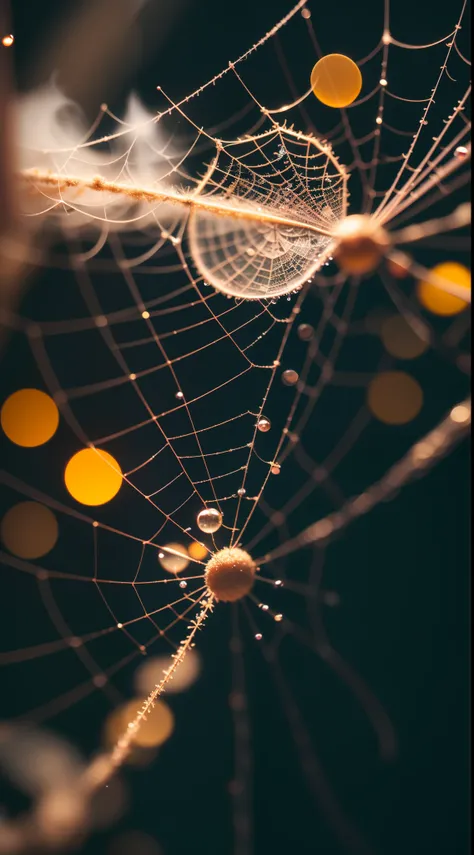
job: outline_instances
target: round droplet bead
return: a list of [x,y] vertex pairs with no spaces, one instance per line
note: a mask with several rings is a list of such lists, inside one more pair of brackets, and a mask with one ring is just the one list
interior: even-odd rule
[[242,497],[246,495],[246,491],[245,488],[240,488],[239,490],[238,488],[237,495],[240,497]]
[[461,160],[467,157],[468,153],[468,150],[466,146],[458,146],[455,150],[455,157]]
[[311,325],[307,324],[302,324],[298,326],[297,333],[300,340],[305,342],[309,341],[313,338],[314,334],[314,329]]
[[284,385],[289,386],[294,386],[298,382],[299,376],[297,372],[293,370],[289,369],[284,371],[282,375],[282,381]]
[[221,527],[223,519],[222,513],[217,508],[205,508],[197,515],[197,524],[200,530],[206,533],[211,534],[216,532]]
[[279,475],[281,471],[281,466],[279,463],[275,462],[273,463],[272,463],[270,471],[271,471],[271,474],[275,475]]
[[269,419],[265,416],[261,416],[258,420],[256,425],[258,430],[263,433],[264,433],[268,432],[271,428],[271,423]]

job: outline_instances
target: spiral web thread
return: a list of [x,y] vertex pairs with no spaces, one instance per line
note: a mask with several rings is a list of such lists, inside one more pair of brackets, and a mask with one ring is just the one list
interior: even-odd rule
[[[123,761],[136,728],[181,661],[212,604],[202,579],[205,562],[192,559],[190,573],[167,578],[155,560],[178,537],[185,545],[197,540],[212,552],[230,543],[262,551],[259,587],[272,584],[272,561],[310,542],[327,542],[331,535],[449,449],[470,424],[469,401],[405,458],[396,474],[382,476],[378,493],[362,490],[347,513],[344,493],[332,476],[372,419],[364,404],[348,408],[346,429],[317,462],[309,439],[323,394],[366,387],[374,368],[352,371],[344,356],[345,339],[366,329],[356,306],[360,286],[332,269],[319,273],[335,247],[335,227],[348,210],[348,174],[359,175],[367,206],[381,223],[402,227],[392,257],[399,260],[399,248],[466,225],[466,209],[460,205],[451,216],[405,227],[407,216],[419,218],[442,194],[455,193],[466,184],[468,156],[460,161],[454,151],[466,142],[471,126],[465,114],[468,86],[450,113],[440,118],[437,138],[425,128],[453,62],[464,71],[468,62],[456,42],[462,16],[439,44],[422,46],[401,43],[390,34],[388,2],[380,44],[358,64],[379,80],[387,79],[391,50],[432,49],[444,52],[441,71],[430,96],[416,103],[379,83],[348,110],[320,141],[317,129],[304,135],[277,120],[307,114],[308,101],[297,92],[279,39],[285,24],[306,6],[302,1],[255,48],[274,41],[294,99],[283,108],[269,110],[254,96],[241,75],[240,62],[253,56],[253,49],[179,104],[160,91],[164,103],[158,116],[101,137],[97,132],[103,118],[116,119],[105,106],[94,128],[80,143],[26,154],[22,176],[28,214],[35,223],[52,216],[65,242],[53,252],[53,265],[79,296],[74,317],[58,320],[10,315],[5,322],[25,335],[34,360],[77,444],[108,449],[118,458],[124,472],[125,506],[98,511],[97,518],[7,472],[1,474],[10,501],[17,495],[43,502],[60,514],[62,537],[76,543],[89,530],[85,554],[93,554],[93,572],[65,570],[55,554],[35,564],[1,553],[5,564],[37,580],[42,598],[59,638],[2,654],[4,663],[34,663],[70,647],[88,673],[86,680],[30,712],[37,721],[55,715],[99,687],[116,703],[120,696],[110,679],[161,639],[175,654],[174,663],[96,777],[93,766],[87,786],[97,786]],[[458,370],[465,371],[464,347],[467,326],[464,316],[439,332],[386,269],[379,281],[411,327]],[[225,140],[231,120],[209,133],[191,115],[212,84],[228,84],[246,92],[250,132]],[[256,427],[274,398],[285,362],[285,348],[297,322],[311,319],[315,328],[300,357],[299,379],[266,437]],[[86,585],[98,593],[97,629],[77,632],[69,623],[67,588]],[[390,753],[391,734],[385,715],[359,677],[342,672],[371,718],[384,753]],[[332,510],[309,531],[297,533],[290,515],[311,500],[317,490],[323,507],[344,509],[335,519]],[[225,524],[210,540],[195,533],[194,516],[205,505],[222,511]],[[371,102],[381,120],[363,139],[356,139],[350,126],[351,111]],[[270,479],[292,466],[290,497],[279,509],[272,508]],[[403,101],[420,124],[415,134],[390,124],[390,103]],[[180,153],[157,131],[177,117],[185,121],[189,138]],[[296,581],[278,564],[287,589],[304,598],[311,592],[311,579]],[[288,633],[301,638],[299,627],[287,620],[275,627],[274,650]],[[312,53],[320,51],[311,17],[298,22],[307,29]],[[381,132],[397,143],[397,154],[382,156]],[[403,252],[403,264],[418,276],[431,274]],[[257,597],[243,606],[251,626],[256,626]],[[94,380],[84,377],[83,353],[90,350]],[[100,645],[119,638],[110,665]],[[344,169],[334,154],[343,143],[351,154]],[[377,371],[391,365],[386,353],[378,360]],[[315,649],[331,659],[328,647],[317,643]],[[211,286],[239,299],[229,302]],[[143,147],[152,155],[143,168]],[[61,312],[59,286],[54,293]]]

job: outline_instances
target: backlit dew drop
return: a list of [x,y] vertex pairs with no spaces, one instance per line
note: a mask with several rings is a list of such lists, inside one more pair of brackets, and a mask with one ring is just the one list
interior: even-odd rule
[[271,424],[270,420],[266,417],[265,416],[261,416],[258,420],[256,426],[259,431],[263,433],[264,433],[268,432],[271,428]]
[[416,380],[404,372],[398,371],[378,373],[369,384],[367,396],[367,404],[373,415],[381,422],[391,425],[404,425],[413,420],[419,413],[423,404],[423,391]]
[[66,487],[71,496],[77,501],[84,505],[93,506],[101,505],[110,501],[119,492],[123,479],[122,472],[118,463],[112,455],[102,449],[86,448],[73,455],[65,468],[64,477]]
[[380,116],[376,118],[376,124],[378,125],[382,125],[383,121],[383,120]]
[[282,580],[281,580],[278,579],[277,581],[276,579],[274,583],[275,587],[282,587],[283,585],[283,584]]
[[279,475],[281,471],[281,466],[279,463],[275,462],[273,463],[272,463],[270,471],[271,471],[271,474],[275,475]]
[[262,640],[262,634],[260,633],[256,633],[254,637],[256,638],[254,639],[258,641]]
[[[441,316],[451,316],[457,314],[465,309],[469,302],[447,292],[428,281],[419,281],[417,288],[417,296],[420,303],[431,313]],[[457,262],[443,262],[434,267],[431,271],[433,275],[441,278],[464,289],[468,295],[471,288],[471,274],[468,268]]]
[[15,505],[8,510],[2,519],[0,526],[0,534],[3,545],[11,553],[21,558],[29,560],[39,558],[49,553],[55,545],[58,538],[58,524],[55,516],[49,508],[39,503],[26,501]]
[[176,399],[180,400],[184,399],[184,394],[182,391],[178,391],[175,396],[176,398]]
[[311,325],[307,324],[298,325],[297,334],[300,340],[305,342],[309,341],[313,338],[314,334],[314,329]]
[[240,497],[242,497],[246,495],[246,491],[245,488],[239,488],[237,492],[237,495]]
[[15,392],[6,399],[1,409],[0,416],[0,422],[3,430],[8,438],[17,445],[24,447],[36,447],[44,444],[54,435],[59,423],[59,415],[57,406],[51,397],[39,389],[26,388]]
[[197,515],[197,525],[201,531],[211,534],[216,532],[221,527],[223,519],[222,513],[217,508],[205,508]]
[[11,47],[13,44],[15,39],[13,34],[8,34],[2,37],[2,45],[5,47]]
[[327,106],[335,108],[343,108],[348,106],[356,100],[362,88],[362,74],[354,61],[341,54],[330,54],[321,58],[314,66],[311,75],[311,88],[317,99]]
[[179,583],[179,587],[182,589],[185,589],[187,586],[187,582],[183,580]]
[[195,560],[200,561],[205,559],[208,553],[207,549],[204,545],[197,542],[192,542],[188,547],[188,553],[191,558]]
[[274,620],[277,622],[281,622],[283,619],[283,615],[281,614],[277,614],[274,616]]
[[299,376],[297,372],[293,370],[289,369],[283,372],[282,377],[282,381],[284,385],[290,386],[294,386],[298,382]]
[[178,543],[170,543],[162,547],[162,551],[159,552],[158,557],[159,562],[163,569],[172,574],[177,574],[183,571],[189,565],[189,557],[185,547]]
[[382,87],[386,87],[388,85],[388,81],[384,78],[381,78],[379,82]]
[[468,150],[467,147],[463,146],[458,146],[455,150],[455,157],[461,160],[466,158],[468,154]]

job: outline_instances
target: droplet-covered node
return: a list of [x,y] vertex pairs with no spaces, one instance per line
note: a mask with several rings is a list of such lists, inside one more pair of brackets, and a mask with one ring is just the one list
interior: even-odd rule
[[256,570],[255,563],[249,554],[240,548],[224,548],[215,554],[206,565],[205,580],[208,588],[214,597],[225,602],[235,602],[247,595],[253,587]]
[[337,244],[334,256],[340,268],[348,275],[365,275],[375,271],[389,247],[389,238],[384,228],[379,225],[369,215],[351,215],[340,222],[336,235]]

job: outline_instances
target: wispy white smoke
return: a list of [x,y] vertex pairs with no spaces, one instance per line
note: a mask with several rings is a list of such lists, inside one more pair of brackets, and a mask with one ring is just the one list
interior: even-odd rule
[[[99,123],[93,135],[79,106],[67,97],[53,81],[18,99],[16,114],[17,144],[17,163],[21,170],[36,169],[83,180],[89,180],[99,176],[106,180],[128,186],[148,188],[156,191],[171,189],[175,175],[176,155],[169,140],[165,139],[156,114],[146,109],[135,94],[130,94],[124,118],[104,137],[103,122]],[[99,227],[106,218],[109,227],[118,228],[134,227],[130,221],[132,207],[134,222],[141,226],[150,222],[150,203],[137,203],[115,194],[98,193],[94,191],[69,189],[61,192],[60,198],[68,203],[69,212],[65,226],[82,226],[96,222]],[[54,208],[54,203],[58,201],[58,191],[52,187],[50,193],[39,198],[29,197],[26,201],[25,213],[41,212],[52,206],[52,214],[59,215],[64,212],[64,206]],[[155,213],[162,225],[181,215],[178,208],[162,204],[156,207]],[[70,205],[79,210],[71,214]]]

